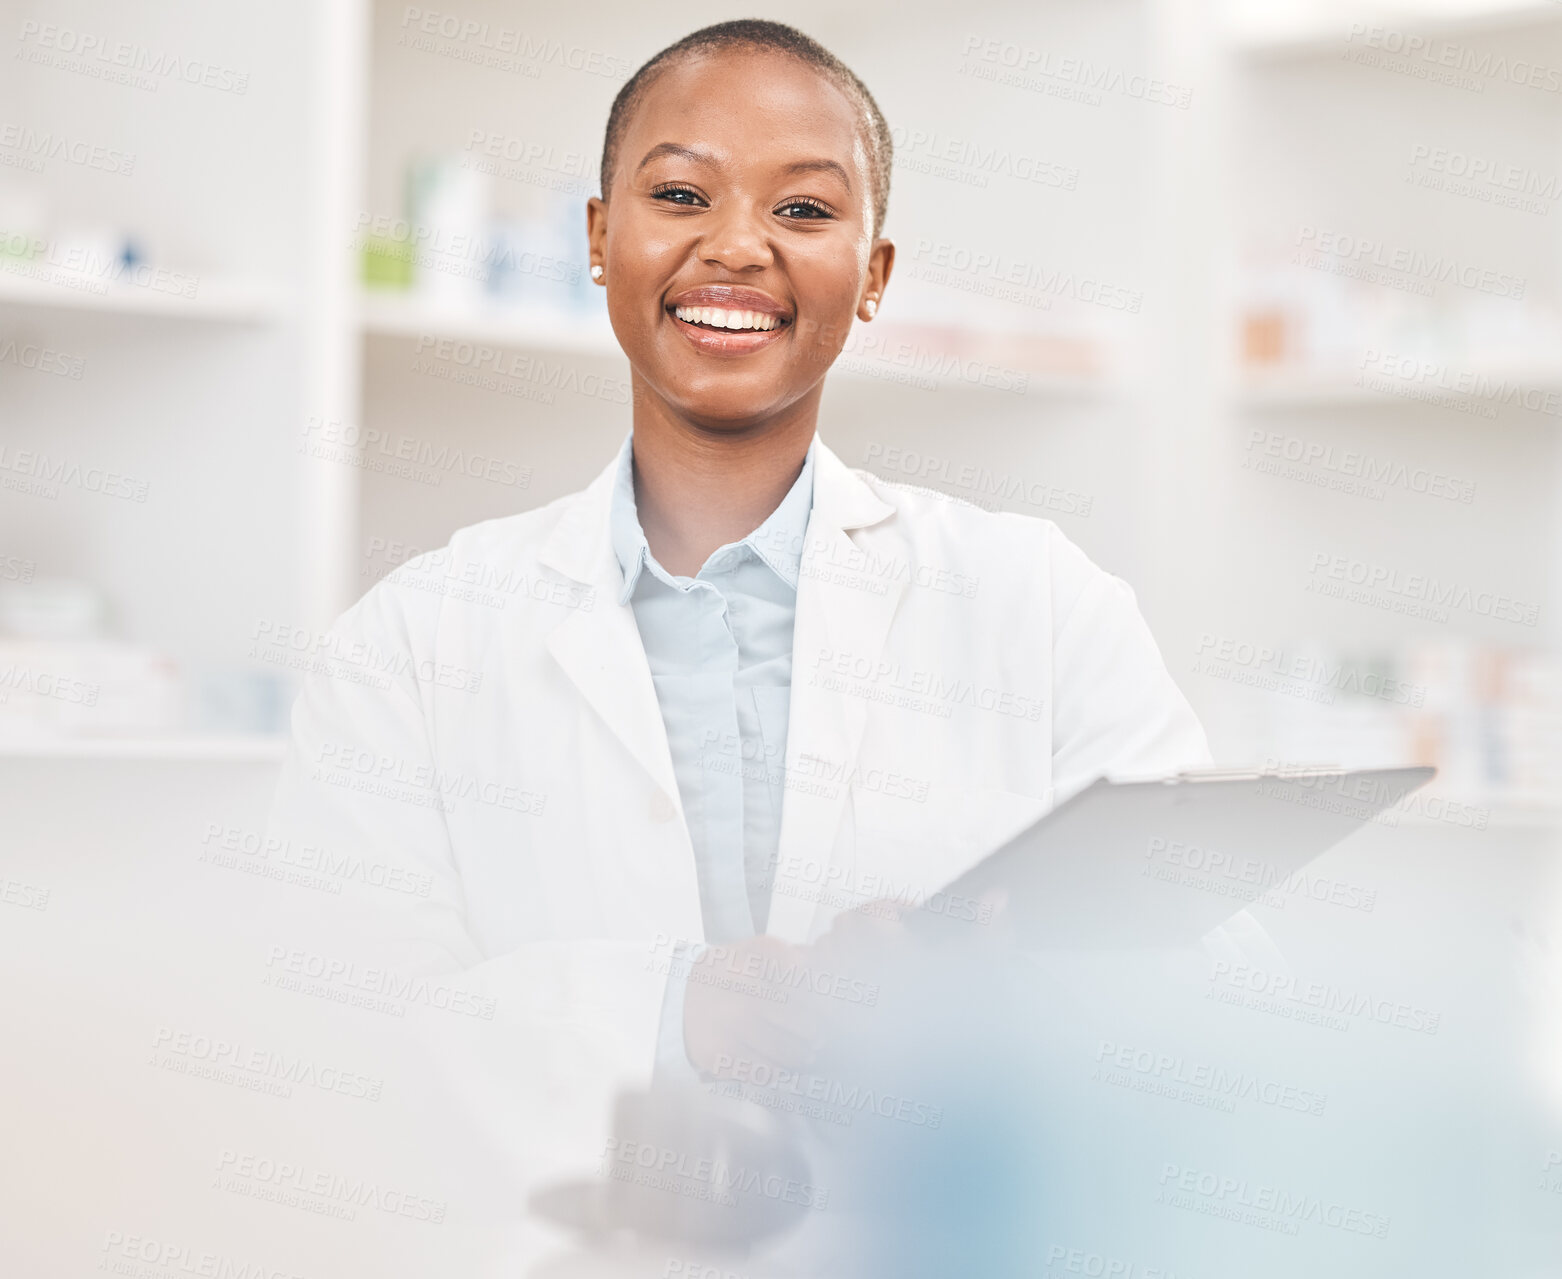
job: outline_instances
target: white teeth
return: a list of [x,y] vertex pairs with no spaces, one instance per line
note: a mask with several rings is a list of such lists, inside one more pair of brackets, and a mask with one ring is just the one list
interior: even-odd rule
[[681,307],[675,307],[675,317],[686,322],[703,324],[713,327],[735,330],[748,329],[766,331],[776,329],[780,323],[776,317],[763,312],[732,310],[713,307]]

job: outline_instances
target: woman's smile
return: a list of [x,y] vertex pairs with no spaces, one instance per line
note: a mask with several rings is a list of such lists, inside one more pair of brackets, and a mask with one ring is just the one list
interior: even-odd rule
[[665,313],[698,352],[723,357],[747,355],[764,349],[779,341],[791,328],[792,314],[784,305],[764,291],[751,287],[722,284],[710,284],[680,290],[667,301]]

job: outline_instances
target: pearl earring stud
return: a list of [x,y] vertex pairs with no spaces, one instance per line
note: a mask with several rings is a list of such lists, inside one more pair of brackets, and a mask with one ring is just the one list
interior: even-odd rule
[[591,277],[596,281],[600,281],[604,274],[604,267],[598,264],[591,266],[590,271]]
[[876,315],[877,305],[877,301],[871,297],[865,300],[864,307],[867,316],[870,320]]

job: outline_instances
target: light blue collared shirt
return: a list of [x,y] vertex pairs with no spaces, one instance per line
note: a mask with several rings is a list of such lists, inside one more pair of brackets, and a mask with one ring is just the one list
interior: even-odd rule
[[[631,605],[649,664],[693,848],[706,941],[732,942],[762,932],[767,923],[781,821],[797,586],[813,494],[814,447],[811,443],[797,479],[773,513],[745,539],[716,549],[693,578],[670,575],[651,554],[638,517],[634,492],[631,435],[621,448],[611,511],[611,540],[625,579],[618,603]],[[687,1067],[682,1040],[683,980],[670,980],[657,1053],[659,1065]]]

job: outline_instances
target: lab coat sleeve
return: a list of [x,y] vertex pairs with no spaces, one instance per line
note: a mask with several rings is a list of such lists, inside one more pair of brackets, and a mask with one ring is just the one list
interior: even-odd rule
[[702,943],[679,942],[674,948],[658,1030],[655,1071],[657,1082],[681,1081],[694,1084],[700,1080],[700,1072],[688,1058],[684,1033],[684,1013],[691,970],[706,948]]
[[394,659],[374,663],[390,675],[365,682],[351,669],[310,674],[293,710],[291,738],[272,808],[270,838],[338,865],[364,869],[344,876],[340,893],[292,893],[285,944],[273,948],[273,967],[349,972],[352,991],[371,997],[410,987],[424,995],[404,1000],[400,1045],[445,1073],[446,1083],[493,1132],[506,1128],[538,1168],[548,1165],[547,1148],[577,1167],[584,1151],[582,1135],[607,1124],[615,1091],[644,1085],[651,1072],[667,976],[649,961],[645,944],[609,938],[542,940],[488,955],[468,925],[465,893],[443,813],[435,806],[410,801],[386,780],[437,775],[424,694],[404,656],[426,651],[433,621],[378,587],[337,623],[329,652],[372,651]]
[[1169,672],[1128,583],[1096,566],[1080,549],[1053,530],[1053,781],[1055,802],[1060,802],[1100,776],[1152,777],[1210,765],[1211,757],[1203,727]]

